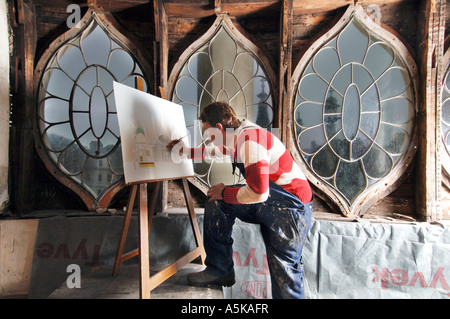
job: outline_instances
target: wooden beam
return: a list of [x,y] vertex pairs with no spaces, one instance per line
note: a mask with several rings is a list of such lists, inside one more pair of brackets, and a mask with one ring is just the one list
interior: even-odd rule
[[222,11],[222,4],[221,0],[214,0],[215,12],[216,14],[220,14]]
[[381,6],[386,5],[398,3],[412,2],[416,2],[418,0],[336,0],[332,1],[328,0],[293,0],[293,6],[294,14],[303,13],[310,13],[328,11],[335,10],[353,4],[357,3],[365,7],[374,4]]
[[[158,0],[159,20],[159,41],[158,45],[159,55],[159,80],[158,87],[160,88],[160,92],[164,92],[164,96],[161,95],[162,98],[167,99],[171,99],[165,95],[168,89],[167,85],[168,79],[169,44],[168,23],[168,17],[162,0]],[[167,180],[162,183],[161,200],[161,212],[163,212],[167,209],[168,202],[169,185]]]
[[422,0],[420,8],[418,30],[419,63],[420,73],[422,76],[419,95],[418,114],[419,145],[417,163],[416,195],[417,203],[417,213],[422,216],[428,221],[434,221],[439,219],[441,215],[440,200],[441,168],[439,153],[439,148],[441,143],[440,124],[440,106],[437,102],[437,95],[440,94],[437,89],[438,77],[437,66],[437,62],[443,55],[443,39],[445,31],[445,0]]
[[247,1],[227,3],[218,0],[214,0],[214,7],[211,6],[208,1],[177,3],[164,3],[168,16],[174,17],[191,18],[202,18],[212,16],[220,10],[220,13],[228,13],[234,17],[239,17],[252,14],[257,13],[279,3],[279,0],[257,1]]
[[160,73],[159,86],[163,87],[166,93],[167,92],[168,70],[169,47],[168,24],[168,18],[165,7],[162,2],[162,0],[158,0],[159,16],[159,37],[158,35],[159,43],[159,49]]
[[283,0],[281,12],[280,31],[280,60],[278,81],[279,85],[278,119],[279,137],[287,146],[289,144],[287,131],[291,129],[289,123],[292,122],[288,120],[291,113],[291,105],[290,101],[291,89],[290,85],[291,81],[292,67],[292,49],[293,11],[292,0]]
[[[168,19],[164,5],[162,0],[153,0],[155,32],[154,51],[155,88],[155,94],[158,94],[158,87],[160,92],[167,92],[168,66],[169,43],[168,36]],[[168,181],[164,181],[162,186],[161,199],[161,212],[164,212],[167,206],[168,198]],[[162,96],[160,97],[167,98]]]
[[15,46],[16,62],[15,68],[16,72],[16,90],[13,94],[14,111],[16,119],[15,127],[12,128],[11,133],[13,155],[12,168],[12,177],[13,205],[18,214],[20,215],[30,212],[34,207],[34,195],[35,191],[34,170],[34,144],[32,107],[34,107],[34,63],[36,44],[37,40],[36,33],[36,13],[34,4],[28,1],[18,0],[16,9],[18,20]]

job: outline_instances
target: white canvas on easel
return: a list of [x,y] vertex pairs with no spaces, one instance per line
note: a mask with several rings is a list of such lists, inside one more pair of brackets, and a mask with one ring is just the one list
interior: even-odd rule
[[[188,133],[186,127],[182,106],[122,84],[114,82],[114,92],[121,139],[124,172],[126,184],[139,183],[182,178],[194,176],[192,161],[184,157],[179,157],[175,152],[171,153],[165,148],[169,141],[185,137]],[[189,138],[184,138],[185,145],[189,147]]]
[[[114,92],[121,139],[125,182],[131,185],[125,216],[113,270],[113,276],[117,275],[121,263],[139,254],[140,276],[140,298],[150,298],[150,291],[169,278],[188,263],[199,257],[204,264],[206,256],[190,193],[187,178],[194,176],[192,160],[179,156],[177,151],[170,152],[165,148],[169,141],[187,137],[187,132],[182,106],[118,83],[114,81]],[[149,251],[149,235],[150,227],[155,210],[156,200],[163,180],[181,179],[190,220],[197,247],[179,259],[156,274],[150,276]],[[139,189],[139,248],[124,254],[125,243],[136,196]],[[147,199],[148,195],[147,183],[154,182],[155,186],[149,208]],[[136,81],[136,86],[142,88],[144,83]],[[184,144],[189,147],[188,138],[185,139]]]

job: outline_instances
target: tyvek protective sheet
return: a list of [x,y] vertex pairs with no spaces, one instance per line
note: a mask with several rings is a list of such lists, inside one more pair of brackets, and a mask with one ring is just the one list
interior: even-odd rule
[[224,298],[229,299],[233,298],[248,299],[266,299],[271,298],[271,286],[270,275],[267,262],[266,251],[259,225],[244,223],[237,219],[232,232],[233,241],[233,256],[236,279],[236,283],[231,287],[223,287]]
[[[112,270],[115,260],[124,218],[123,216],[99,216],[97,217],[47,218],[39,221],[28,297],[32,299],[46,298],[68,278],[69,274],[67,270],[68,265],[73,264],[80,266],[82,279],[94,275],[105,267]],[[192,229],[188,216],[154,216],[149,238],[149,250],[151,264],[170,264],[196,247]],[[137,215],[132,215],[124,252],[132,250],[138,247],[138,224]],[[202,231],[203,216],[198,216],[197,219]],[[127,263],[138,263],[137,257],[124,262]]]
[[[304,246],[303,257],[305,276],[305,298],[450,298],[450,229],[446,227],[424,223],[414,225],[392,224],[358,223],[313,220],[309,236]],[[224,298],[270,298],[270,276],[265,259],[265,251],[259,226],[237,222],[233,230],[236,283],[232,288],[224,288]],[[237,264],[237,255],[241,263]]]

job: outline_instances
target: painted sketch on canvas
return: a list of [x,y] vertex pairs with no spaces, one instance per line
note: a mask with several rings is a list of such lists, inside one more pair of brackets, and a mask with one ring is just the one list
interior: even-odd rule
[[187,177],[194,176],[192,161],[184,157],[174,156],[175,152],[169,152],[166,148],[167,143],[172,140],[182,138],[185,145],[189,147],[189,138],[184,138],[188,133],[186,128],[182,106],[119,83],[114,82],[114,92],[121,139],[123,163],[126,184]]

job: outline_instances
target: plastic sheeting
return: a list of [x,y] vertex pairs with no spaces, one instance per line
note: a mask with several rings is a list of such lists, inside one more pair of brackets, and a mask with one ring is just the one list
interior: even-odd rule
[[[60,285],[66,281],[69,275],[67,267],[72,264],[78,265],[81,269],[81,279],[93,275],[97,272],[102,272],[106,268],[112,270],[116,255],[124,218],[123,216],[103,216],[97,217],[47,218],[39,221],[28,297],[33,299],[38,298],[45,298]],[[150,264],[168,264],[173,262],[196,247],[195,241],[188,216],[154,216],[152,224],[149,241]],[[131,220],[124,252],[132,250],[138,247],[138,223],[137,216],[133,215]],[[137,257],[124,262],[127,263],[137,263]],[[203,220],[203,216],[199,216],[198,221],[201,226]]]
[[[305,298],[343,298],[450,298],[450,228],[426,223],[413,224],[391,224],[359,223],[313,220],[309,236],[304,246],[303,257],[305,276]],[[265,255],[265,250],[259,226],[237,222],[233,228],[235,269],[237,282],[232,288],[224,288],[224,298],[270,298],[270,276]]]
[[[419,223],[415,225],[362,223],[313,220],[309,236],[304,246],[303,257],[305,276],[305,298],[450,298],[450,228],[426,223]],[[67,266],[71,264],[80,265],[83,276],[113,265],[123,221],[123,216],[71,218],[48,218],[39,221],[29,294],[29,298],[44,298],[68,278]],[[265,248],[259,226],[236,220],[233,230],[236,283],[232,288],[224,288],[224,298],[271,298],[270,277]],[[151,262],[155,264],[171,263],[195,247],[195,242],[187,215],[172,217],[158,216],[154,218],[150,235],[150,248]],[[133,216],[131,223],[125,251],[137,247],[137,218]],[[203,216],[198,216],[199,226],[202,231]],[[137,262],[136,258],[129,262]]]
[[271,298],[271,283],[266,254],[266,251],[259,225],[245,223],[237,219],[232,232],[233,241],[233,256],[236,279],[236,283],[231,287],[223,287],[224,298],[229,299],[233,298],[252,299],[266,299]]

